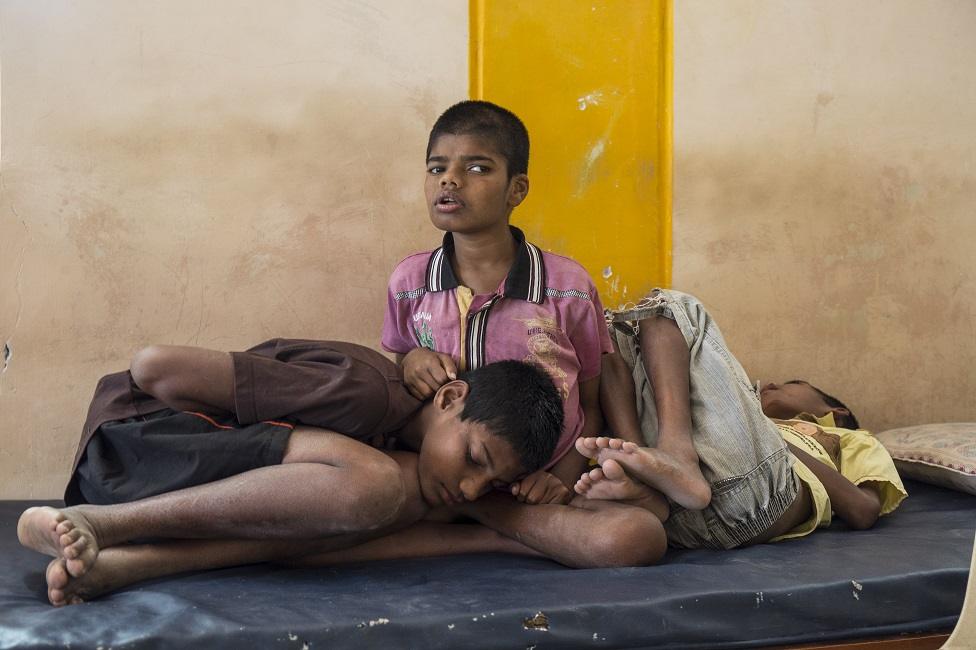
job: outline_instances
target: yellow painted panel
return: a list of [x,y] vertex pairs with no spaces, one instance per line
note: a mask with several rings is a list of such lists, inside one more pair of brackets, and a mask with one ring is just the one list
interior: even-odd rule
[[523,228],[530,239],[546,249],[575,258],[589,270],[607,307],[636,300],[654,286],[668,286],[671,274],[671,0],[470,0],[470,96],[490,100],[514,111],[526,123],[531,139],[529,198],[513,214],[513,223]]

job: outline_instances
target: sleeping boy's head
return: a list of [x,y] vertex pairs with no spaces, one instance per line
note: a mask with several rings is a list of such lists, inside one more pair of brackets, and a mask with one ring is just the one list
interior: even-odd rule
[[563,423],[563,407],[561,398],[547,373],[534,365],[519,361],[501,361],[461,374],[458,379],[443,385],[433,397],[424,419],[424,433],[419,452],[418,473],[422,494],[427,503],[435,506],[474,500],[493,487],[505,486],[543,466],[554,451]]
[[465,234],[477,232],[485,228],[506,228],[512,210],[523,201],[528,192],[528,175],[529,138],[527,130],[517,116],[505,109],[486,101],[470,100],[453,105],[438,118],[430,133],[426,154],[427,168],[425,191],[431,220],[438,229]]
[[780,419],[791,419],[803,412],[819,417],[832,413],[835,424],[839,427],[853,430],[859,428],[858,420],[846,405],[836,398],[803,380],[791,380],[783,384],[769,383],[762,387],[760,395],[763,412],[769,417]]

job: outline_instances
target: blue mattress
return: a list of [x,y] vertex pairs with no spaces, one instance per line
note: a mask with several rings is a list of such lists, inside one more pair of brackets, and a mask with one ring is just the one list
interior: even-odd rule
[[647,568],[572,570],[549,561],[491,554],[372,563],[310,570],[264,565],[190,574],[139,584],[86,604],[56,609],[46,603],[43,571],[48,559],[18,546],[15,531],[16,517],[32,502],[0,501],[0,648],[235,648],[246,647],[315,648],[409,647],[482,648],[566,647],[751,648],[766,645],[821,642],[951,630],[961,612],[976,529],[976,497],[908,481],[909,500],[869,531],[853,532],[839,524],[799,541],[731,551],[671,551],[663,564]]

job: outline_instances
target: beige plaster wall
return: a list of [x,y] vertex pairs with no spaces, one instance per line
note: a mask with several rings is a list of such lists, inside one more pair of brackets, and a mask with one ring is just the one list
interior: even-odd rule
[[683,0],[675,3],[674,286],[699,294],[716,311],[730,344],[752,376],[772,381],[804,376],[847,401],[872,430],[924,422],[976,420],[976,265],[973,254],[976,224],[976,3],[945,0],[734,0]]
[[284,2],[103,0],[7,0],[0,5],[0,341],[10,351],[0,361],[0,498],[59,497],[95,382],[104,373],[123,368],[134,349],[152,341],[238,349],[271,336],[338,338],[378,345],[387,274],[403,255],[437,241],[421,197],[427,131],[439,112],[467,93],[467,5],[455,0],[289,0]]

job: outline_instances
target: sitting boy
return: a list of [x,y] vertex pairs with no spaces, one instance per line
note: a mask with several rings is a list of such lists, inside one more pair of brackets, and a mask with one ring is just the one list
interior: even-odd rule
[[418,398],[427,398],[460,369],[474,369],[485,363],[506,359],[530,360],[548,371],[563,398],[565,417],[563,432],[545,471],[535,472],[512,487],[518,500],[530,503],[569,501],[572,487],[587,461],[573,450],[574,441],[579,435],[592,436],[600,432],[599,383],[602,355],[611,351],[597,291],[585,269],[572,259],[547,252],[528,242],[521,230],[510,225],[511,212],[528,197],[529,134],[522,122],[512,112],[486,101],[463,101],[447,109],[432,126],[427,146],[425,191],[431,223],[445,233],[441,247],[406,257],[390,276],[382,342],[384,348],[399,355],[408,389]]
[[575,489],[590,498],[621,500],[645,506],[662,519],[671,546],[727,549],[759,542],[803,536],[830,522],[832,510],[853,529],[872,527],[878,516],[891,512],[907,494],[888,453],[869,433],[857,430],[857,420],[842,403],[804,381],[754,388],[740,365],[728,350],[716,323],[696,298],[676,291],[657,290],[635,308],[607,315],[619,354],[606,356],[601,394],[605,416],[618,438],[588,438],[577,440],[577,450],[602,465],[582,476]]
[[[526,363],[512,361],[486,365],[441,386],[431,399],[423,404],[407,393],[396,365],[377,352],[349,343],[274,339],[243,352],[228,353],[190,347],[154,346],[137,353],[128,371],[105,376],[96,388],[65,499],[69,509],[28,508],[17,525],[21,544],[56,557],[47,571],[51,592],[92,569],[102,549],[138,538],[301,540],[332,539],[331,548],[352,544],[420,520],[429,508],[475,500],[494,486],[505,486],[541,466],[550,457],[562,425],[562,401],[546,373]],[[417,453],[413,454],[380,451],[393,443]],[[64,594],[50,593],[52,604],[66,604]]]

